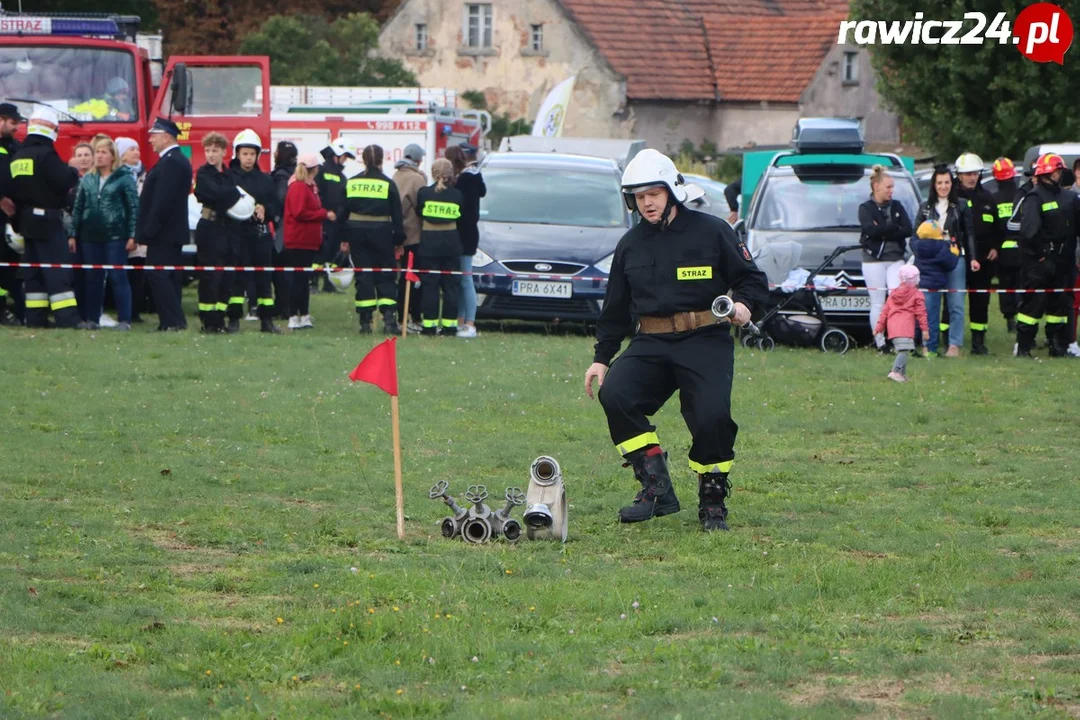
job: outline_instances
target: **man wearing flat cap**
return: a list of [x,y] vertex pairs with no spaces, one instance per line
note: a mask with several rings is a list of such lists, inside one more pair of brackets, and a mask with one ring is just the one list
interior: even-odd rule
[[[192,183],[192,166],[177,144],[180,130],[170,119],[158,118],[149,132],[149,143],[160,159],[147,175],[140,200],[135,242],[147,246],[146,265],[182,265],[182,247],[189,239],[188,210],[188,197]],[[150,271],[147,279],[159,318],[158,331],[177,331],[186,329],[187,325],[181,306],[182,270]]]

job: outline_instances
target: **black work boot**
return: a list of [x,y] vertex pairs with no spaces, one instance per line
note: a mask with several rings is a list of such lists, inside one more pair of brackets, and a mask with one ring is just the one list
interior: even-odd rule
[[985,331],[972,331],[972,342],[971,355],[988,355],[989,351],[985,345]]
[[1015,316],[1005,316],[1006,321],[1007,325],[1007,332],[1011,333],[1015,333],[1017,329],[1017,324]]
[[396,309],[383,309],[383,320],[384,334],[394,336],[401,335],[401,328],[398,322]]
[[271,317],[261,317],[261,332],[276,334],[281,334],[282,331],[275,325]]
[[1067,326],[1066,324],[1054,324],[1052,328],[1048,325],[1048,331],[1049,353],[1050,357],[1068,357]]
[[363,310],[359,312],[360,331],[359,329],[360,334],[372,334],[373,330],[372,325],[373,312],[370,310]]
[[627,462],[624,466],[633,466],[635,478],[641,483],[642,488],[635,497],[631,505],[621,508],[619,512],[620,521],[624,523],[638,522],[677,512],[681,509],[668,470],[666,455],[657,445],[652,448],[635,451],[626,456]]
[[240,332],[240,318],[229,318],[227,327],[226,328],[226,333],[231,334],[235,334]]
[[699,474],[699,502],[698,515],[704,531],[721,530],[725,531],[730,530],[726,524],[727,510],[725,501],[730,492],[730,483],[727,473],[718,472]]
[[1015,353],[1016,357],[1030,358],[1033,357],[1031,353],[1035,346],[1038,326],[1025,323],[1019,323],[1017,329],[1017,341]]

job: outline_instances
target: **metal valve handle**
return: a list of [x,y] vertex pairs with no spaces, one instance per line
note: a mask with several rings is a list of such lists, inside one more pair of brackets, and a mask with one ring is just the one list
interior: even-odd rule
[[505,498],[508,504],[512,506],[519,506],[524,504],[526,499],[526,494],[520,488],[514,487],[508,487],[505,492]]
[[449,486],[448,481],[444,479],[436,482],[429,491],[429,499],[439,499],[445,497]]
[[471,485],[465,492],[464,497],[467,501],[475,505],[483,502],[488,496],[488,492],[486,486],[482,485]]

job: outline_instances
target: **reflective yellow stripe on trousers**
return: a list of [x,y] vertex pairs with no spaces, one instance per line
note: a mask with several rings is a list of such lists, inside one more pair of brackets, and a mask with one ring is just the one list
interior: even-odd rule
[[624,456],[651,444],[659,445],[659,440],[656,432],[648,432],[631,438],[616,445],[617,451]]
[[73,291],[69,291],[49,296],[49,303],[53,311],[64,309],[70,307],[77,307],[77,302]]
[[692,471],[700,474],[713,473],[729,473],[734,461],[727,461],[719,463],[705,464],[699,463],[693,460],[689,460],[689,466]]

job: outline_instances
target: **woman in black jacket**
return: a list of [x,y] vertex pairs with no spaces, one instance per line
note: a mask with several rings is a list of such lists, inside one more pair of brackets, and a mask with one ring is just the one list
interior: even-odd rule
[[931,197],[921,205],[916,217],[915,226],[916,230],[924,221],[931,221],[939,226],[950,243],[953,254],[959,256],[959,262],[947,275],[947,316],[944,312],[939,316],[931,316],[928,320],[932,323],[940,321],[940,332],[948,332],[948,348],[945,357],[959,357],[963,343],[966,291],[966,269],[969,262],[976,258],[973,217],[967,204],[959,199],[957,184],[949,168],[944,165],[937,165],[931,179]]
[[[279,141],[274,156],[274,168],[271,175],[276,187],[279,208],[283,209],[290,179],[293,175],[297,166],[298,150],[295,144],[289,141]],[[290,306],[290,282],[288,273],[279,269],[273,273],[273,279],[276,315],[282,319],[288,319],[292,314]],[[284,216],[272,218],[275,231],[272,261],[274,267],[282,267],[286,264],[284,258]]]
[[[912,228],[909,216],[901,203],[892,199],[894,187],[894,180],[882,165],[874,165],[870,179],[871,198],[859,206],[859,218],[861,229],[860,244],[863,248],[862,257],[862,270],[871,303],[869,320],[872,332],[875,327],[886,300],[887,292],[900,286],[899,271],[904,263],[904,258]],[[883,334],[875,334],[875,341],[879,350],[885,350],[885,338]]]
[[[461,217],[457,222],[458,232],[462,243],[461,270],[466,273],[472,272],[472,259],[478,250],[479,235],[478,228],[480,201],[486,194],[486,187],[475,158],[476,147],[462,145],[447,148],[446,157],[453,165],[455,177],[454,186],[460,191],[464,198]],[[473,275],[466,274],[461,277],[462,285],[459,307],[457,338],[476,338],[475,320],[477,305],[477,298]]]

